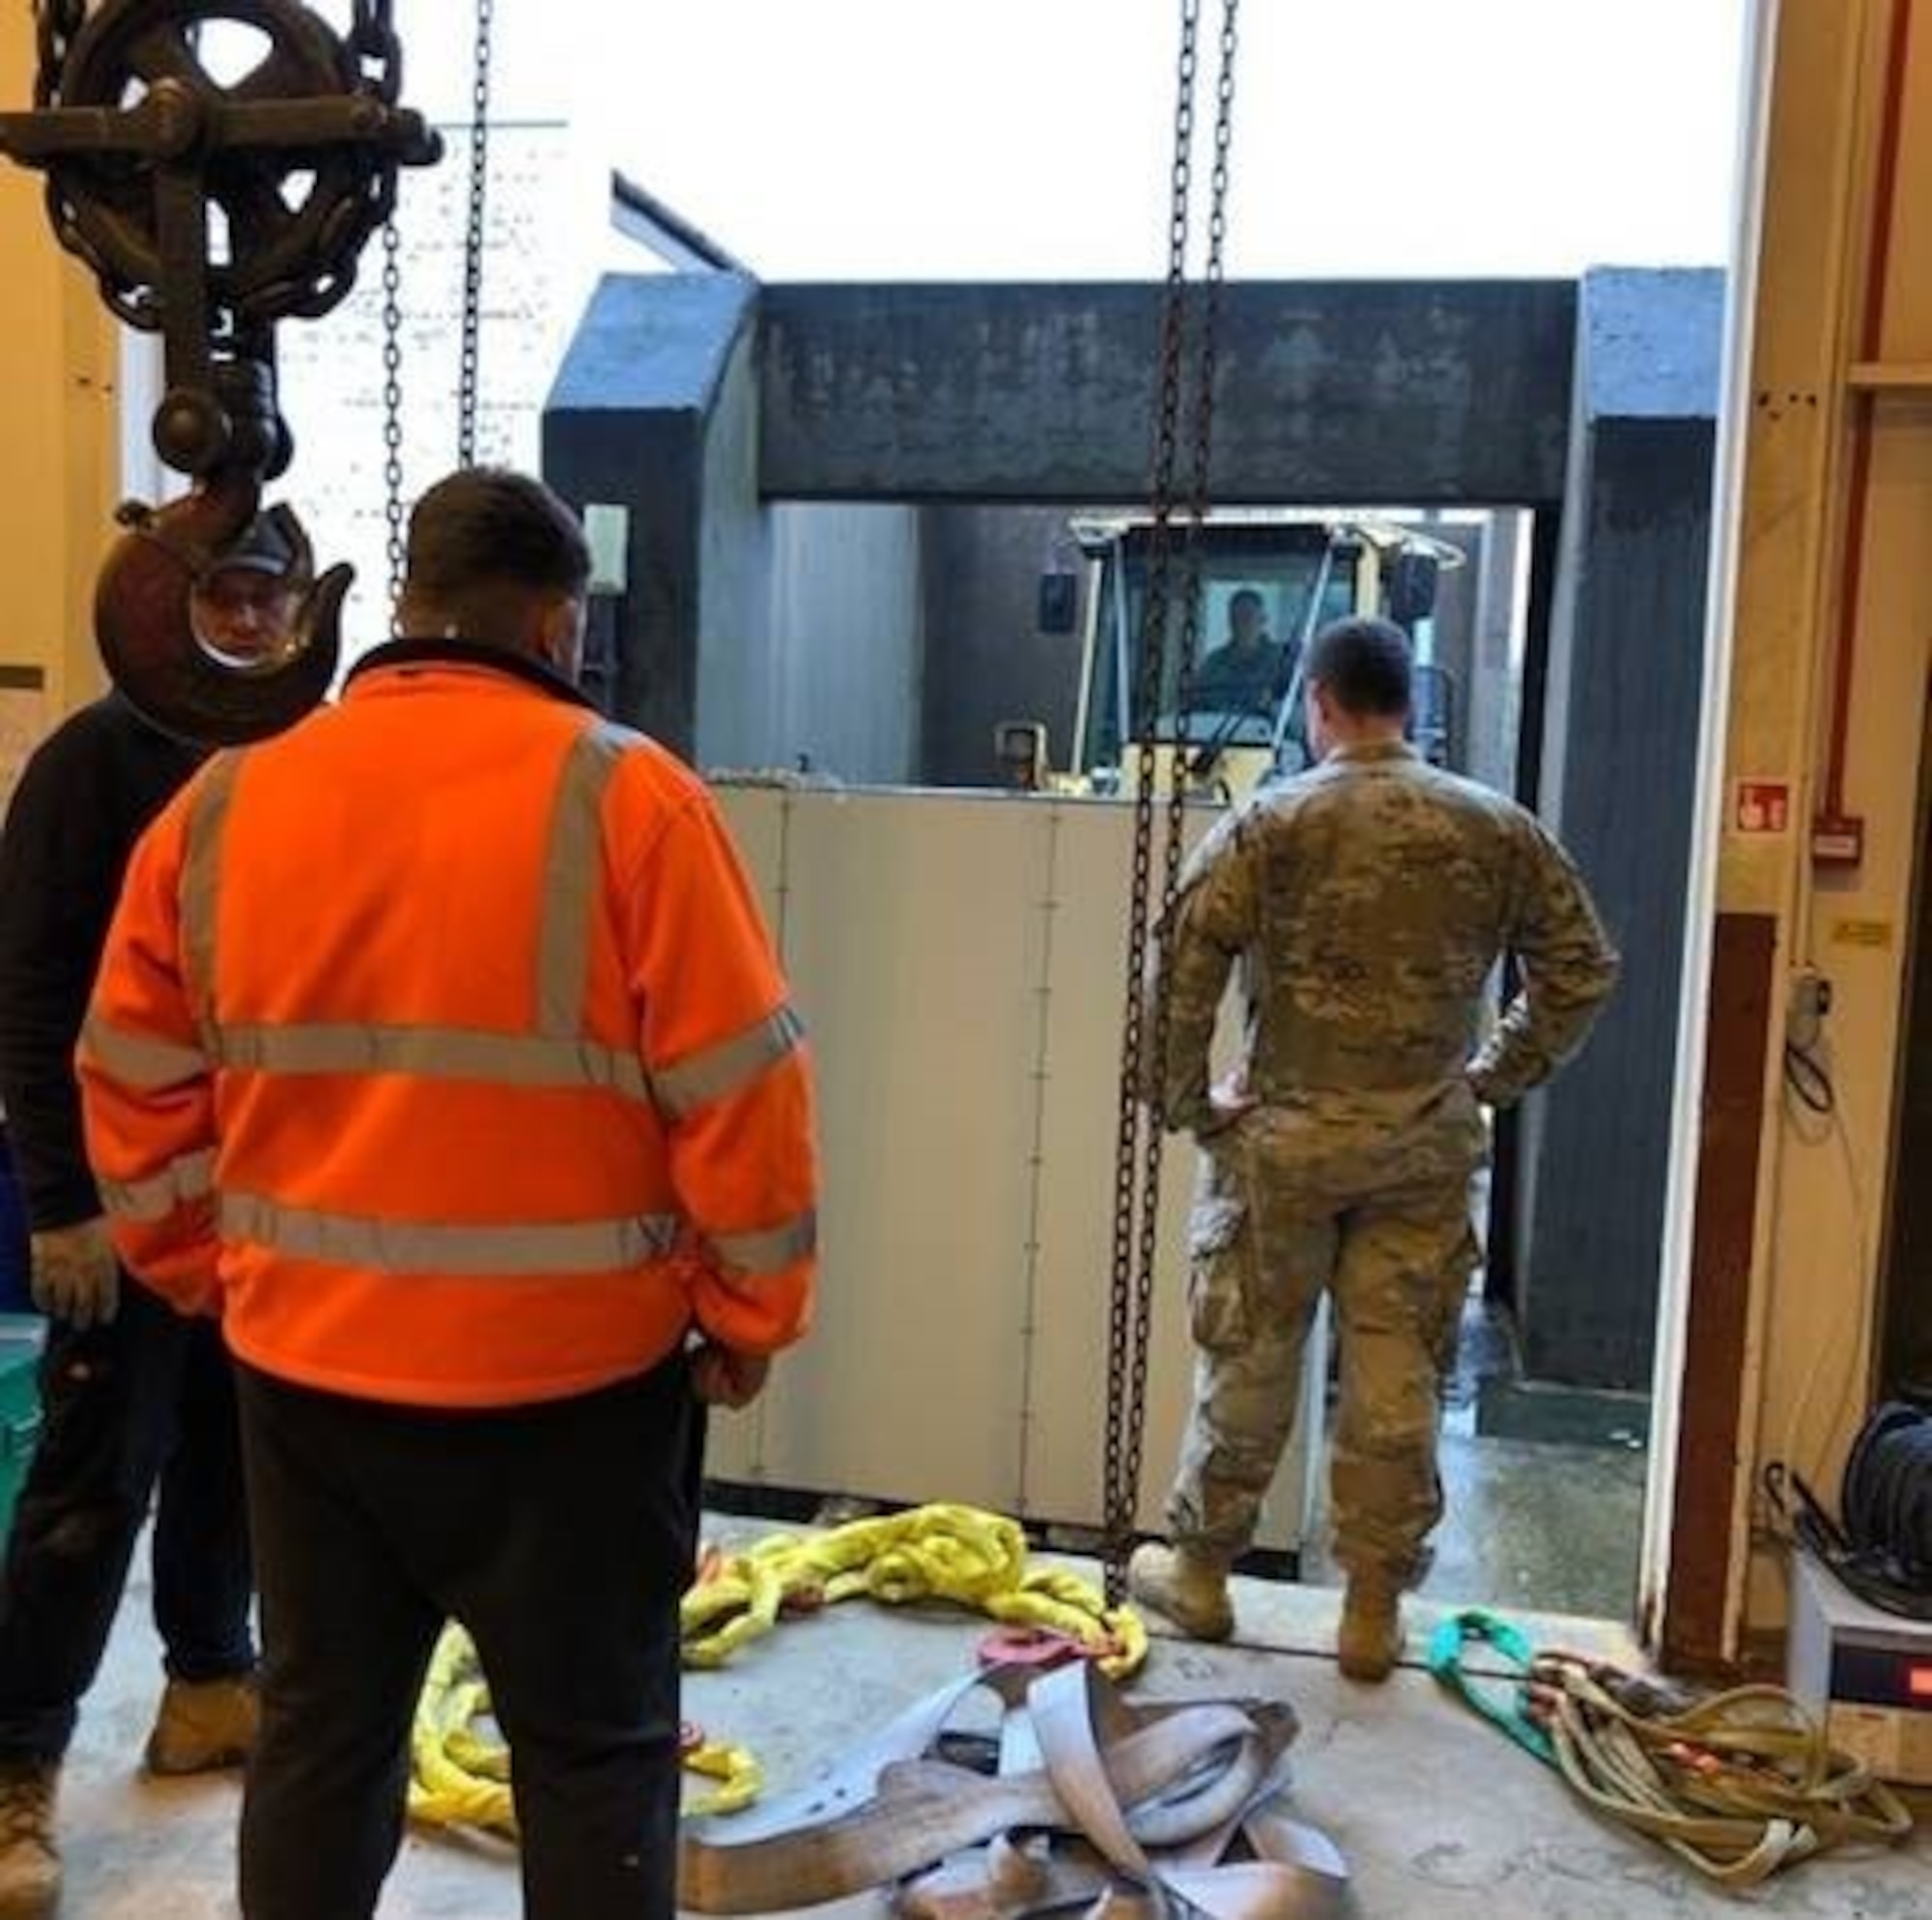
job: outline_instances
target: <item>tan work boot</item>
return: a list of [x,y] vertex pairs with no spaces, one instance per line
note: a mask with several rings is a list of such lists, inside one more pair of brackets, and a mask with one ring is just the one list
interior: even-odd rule
[[1193,1639],[1223,1642],[1233,1634],[1235,1618],[1224,1567],[1179,1549],[1149,1543],[1135,1550],[1127,1567],[1127,1585],[1133,1598],[1164,1615]]
[[54,1806],[60,1768],[54,1763],[28,1761],[0,1762],[0,1920],[44,1920],[55,1912],[61,1892],[62,1867],[54,1831]]
[[261,1715],[256,1681],[250,1676],[199,1682],[168,1680],[146,1752],[148,1771],[162,1776],[187,1775],[243,1765],[253,1750]]
[[1404,1645],[1399,1585],[1381,1577],[1354,1575],[1349,1581],[1338,1636],[1339,1669],[1350,1680],[1372,1683],[1384,1681],[1398,1663]]

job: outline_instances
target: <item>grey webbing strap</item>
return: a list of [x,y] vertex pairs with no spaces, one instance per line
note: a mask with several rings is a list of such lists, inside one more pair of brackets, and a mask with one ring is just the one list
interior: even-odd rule
[[[723,1872],[687,1878],[680,1885],[680,1904],[696,1911],[747,1914],[825,1903],[872,1887],[893,1884],[947,1857],[1016,1828],[1064,1828],[1100,1822],[1099,1802],[1102,1793],[1119,1820],[1119,1803],[1107,1790],[1083,1782],[1076,1812],[1049,1773],[988,1777],[940,1760],[893,1762],[878,1777],[876,1796],[860,1809],[821,1824],[710,1851],[729,1856]],[[1181,1778],[1229,1736],[1233,1709],[1200,1708],[1206,1725],[1179,1713],[1113,1747],[1109,1758],[1122,1798],[1137,1802]],[[1125,1861],[1145,1859],[1122,1829],[1125,1857],[1114,1860],[1137,1878],[1149,1877]]]
[[[1215,1920],[1331,1920],[1343,1911],[1348,1878],[1334,1849],[1289,1819],[1279,1805],[1282,1756],[1295,1729],[1285,1703],[1192,1702],[1130,1708],[1086,1662],[1035,1680],[1022,1708],[1014,1704],[1029,1676],[1021,1669],[970,1677],[923,1701],[816,1784],[761,1808],[754,1835],[739,1822],[694,1822],[682,1840],[680,1906],[694,1912],[746,1914],[817,1904],[909,1880],[903,1910],[958,1920],[1006,1920],[1104,1901],[1109,1914],[1162,1913],[1179,1898]],[[984,1680],[1031,1719],[1045,1767],[991,1777],[918,1755],[930,1751],[958,1702]],[[1253,1861],[1219,1864],[1234,1832],[1254,1824]],[[1019,1828],[1055,1836],[1048,1849],[1015,1848],[1004,1837]]]
[[923,1698],[880,1731],[844,1755],[835,1766],[803,1787],[761,1801],[729,1818],[689,1821],[683,1830],[687,1862],[728,1853],[747,1842],[826,1821],[862,1806],[873,1796],[879,1775],[891,1763],[918,1758],[931,1750],[961,1701],[982,1684],[997,1683],[999,1675],[973,1673]]
[[1038,1840],[1019,1845],[1004,1836],[992,1842],[985,1851],[945,1863],[904,1888],[895,1905],[901,1920],[1002,1920],[1007,1917],[1093,1912],[1104,1899],[1107,1920],[1161,1920],[1160,1910],[1150,1896],[1124,1891],[1117,1875],[1097,1851],[1077,1841],[1048,1846]]
[[[1326,1893],[1294,1869],[1273,1862],[1189,1866],[1159,1855],[1205,1832],[1224,1830],[1232,1815],[1243,1813],[1293,1730],[1292,1715],[1275,1729],[1280,1740],[1270,1752],[1263,1727],[1238,1706],[1182,1711],[1161,1725],[1172,1731],[1185,1726],[1190,1736],[1190,1764],[1162,1785],[1198,1780],[1201,1767],[1225,1755],[1222,1772],[1191,1793],[1148,1809],[1125,1762],[1145,1734],[1109,1741],[1103,1758],[1095,1728],[1113,1719],[1102,1678],[1085,1661],[1046,1677],[1031,1705],[1053,1785],[1078,1828],[1132,1883],[1175,1894],[1212,1920],[1298,1920],[1325,1909],[1310,1898]],[[1195,1712],[1222,1717],[1194,1721]]]

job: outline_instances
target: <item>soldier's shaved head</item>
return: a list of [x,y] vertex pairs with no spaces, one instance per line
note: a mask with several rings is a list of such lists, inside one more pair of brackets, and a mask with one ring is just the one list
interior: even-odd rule
[[1407,715],[1412,701],[1413,653],[1408,638],[1400,627],[1384,619],[1351,617],[1333,622],[1320,632],[1312,642],[1306,667],[1307,682],[1324,690],[1332,703],[1345,714],[1358,719],[1401,719]]

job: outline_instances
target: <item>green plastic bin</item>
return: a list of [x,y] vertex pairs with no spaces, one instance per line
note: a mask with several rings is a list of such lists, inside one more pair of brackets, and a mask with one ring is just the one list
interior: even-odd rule
[[36,1316],[0,1314],[0,1539],[11,1527],[14,1504],[24,1480],[42,1420],[36,1375],[43,1341],[43,1326]]

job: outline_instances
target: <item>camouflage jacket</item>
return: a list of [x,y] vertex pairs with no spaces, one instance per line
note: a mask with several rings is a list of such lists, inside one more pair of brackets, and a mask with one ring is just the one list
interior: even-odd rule
[[[1157,959],[1149,981],[1150,1008],[1164,986],[1170,995],[1165,1052],[1151,1061],[1146,1092],[1169,1127],[1198,1129],[1209,1121],[1210,1048],[1230,971],[1239,962],[1246,1004],[1245,1091],[1264,1105],[1350,1104],[1351,1096],[1428,1095],[1464,1076],[1483,1103],[1505,1107],[1553,1072],[1580,1044],[1616,977],[1619,963],[1576,866],[1533,815],[1505,797],[1427,765],[1410,748],[1398,744],[1346,749],[1219,821],[1186,866],[1164,966]],[[1505,952],[1518,960],[1523,984],[1487,1039],[1482,1038],[1488,984]]]

